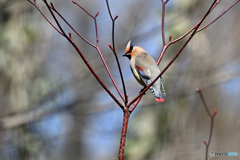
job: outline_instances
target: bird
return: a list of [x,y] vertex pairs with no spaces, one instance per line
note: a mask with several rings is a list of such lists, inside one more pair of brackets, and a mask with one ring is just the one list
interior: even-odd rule
[[[123,56],[127,57],[130,61],[130,67],[133,74],[138,83],[145,87],[139,92],[141,92],[147,86],[160,74],[160,70],[157,65],[155,61],[142,47],[136,46],[133,45],[132,41],[129,41],[127,44],[125,53]],[[164,99],[161,92],[161,86],[164,94],[166,96],[163,84],[161,80],[161,78],[160,78],[149,88],[155,97],[155,100],[158,102],[164,102]]]

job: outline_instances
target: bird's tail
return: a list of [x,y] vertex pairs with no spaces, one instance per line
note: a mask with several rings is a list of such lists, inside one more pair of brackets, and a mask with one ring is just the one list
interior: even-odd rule
[[[159,85],[155,85],[155,84],[152,86],[150,88],[151,91],[155,97],[155,100],[158,102],[164,102],[164,99],[161,92],[161,86],[163,91],[163,92],[166,97],[166,95],[165,90],[163,84],[161,80],[160,79],[160,84]],[[148,86],[151,82],[149,79]]]
[[159,87],[159,91],[152,86],[151,85],[150,89],[153,94],[154,96],[155,94],[155,100],[158,102],[164,102],[164,98],[162,96],[160,88]]

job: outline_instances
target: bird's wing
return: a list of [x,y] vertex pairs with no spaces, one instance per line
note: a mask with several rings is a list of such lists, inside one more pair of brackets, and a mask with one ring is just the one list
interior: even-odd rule
[[151,75],[150,71],[146,64],[147,63],[141,62],[140,61],[136,56],[135,68],[137,71],[140,77],[147,87],[147,85],[148,85],[150,81]]

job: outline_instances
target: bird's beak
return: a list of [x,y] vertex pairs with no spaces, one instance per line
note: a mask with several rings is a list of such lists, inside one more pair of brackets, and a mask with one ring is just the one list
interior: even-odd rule
[[131,55],[129,53],[125,53],[125,54],[121,56],[126,57],[130,59],[131,59]]

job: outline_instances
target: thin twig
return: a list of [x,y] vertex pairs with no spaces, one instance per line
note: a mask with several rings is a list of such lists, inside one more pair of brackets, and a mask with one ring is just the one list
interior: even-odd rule
[[63,34],[62,34],[73,46],[79,54],[91,72],[101,85],[113,99],[123,110],[123,106],[112,93],[104,84],[97,75],[90,65],[81,52],[70,36],[67,36],[67,35],[62,28],[53,12],[51,11],[54,10],[55,10],[55,8],[51,2],[51,7],[48,3],[47,0],[43,0],[43,1],[46,5],[53,17],[58,26]]
[[[167,44],[163,45],[163,48],[157,61],[157,65],[159,65],[163,57],[163,54],[164,56],[166,50],[170,45],[179,41],[185,37],[190,33],[197,27],[195,26],[198,26],[200,22],[202,22],[203,19],[200,19],[195,25],[184,34],[178,38],[172,41],[169,40],[169,42]],[[218,0],[213,4],[215,5],[212,5],[209,11],[209,13],[214,9],[219,2],[219,0]],[[163,12],[162,10],[163,13],[161,14],[166,14],[164,13],[165,11],[165,7],[166,1],[165,4],[163,0],[162,1],[163,5],[162,3],[163,8],[162,6],[163,10],[162,8]]]
[[71,2],[75,4],[79,7],[87,14],[92,18],[94,19],[94,15],[93,17],[89,12],[76,2],[74,1]]
[[[163,1],[165,0],[161,0],[162,2],[162,29],[161,30],[162,34],[162,38],[163,48],[167,48],[169,46],[169,42],[167,46],[166,44],[165,35],[165,28],[164,30],[165,24],[165,6],[168,1],[168,0],[165,2]],[[162,60],[163,55],[165,54],[165,49],[163,53],[163,49],[162,52],[161,52],[157,62],[157,65],[159,65],[161,60]]]
[[203,103],[204,107],[206,111],[209,116],[209,117],[213,117],[212,116],[209,109],[207,105],[204,97],[201,90],[200,89],[196,89],[196,90],[199,94]]
[[143,95],[139,97],[131,107],[129,110],[131,114],[133,111],[137,106],[141,99],[142,99]]
[[83,10],[92,18],[93,18],[95,26],[96,38],[96,45],[95,49],[96,48],[103,63],[105,67],[105,68],[107,71],[110,78],[118,93],[124,102],[124,98],[115,82],[114,78],[113,78],[111,73],[105,61],[105,59],[104,59],[100,49],[99,48],[99,41],[98,34],[97,21],[96,19],[99,13],[98,11],[95,16],[93,16],[86,10],[80,5],[77,2],[73,1],[74,5],[75,4]]
[[236,0],[238,1],[235,1],[232,5],[227,8],[227,10],[226,10],[222,13],[216,18],[211,22],[203,27],[197,30],[199,31],[196,32],[199,32],[203,30],[212,24],[225,14],[227,12],[240,1],[240,0]]
[[29,2],[34,6],[36,7],[34,8],[38,8],[37,9],[47,21],[59,34],[63,35],[63,33],[58,29],[57,28],[54,24],[53,26],[53,22],[52,24],[51,22],[41,10],[37,4],[36,5],[36,1],[32,2],[31,0],[26,0]]
[[53,11],[58,14],[58,15],[71,29],[83,40],[93,47],[96,48],[96,46],[94,45],[89,41],[85,38],[73,28],[65,18],[54,8],[52,8]]
[[115,22],[118,17],[118,15],[113,18],[111,12],[108,0],[106,0],[108,10],[110,18],[111,18],[112,22],[112,48],[110,44],[109,46],[112,50],[114,54],[117,64],[121,79],[124,93],[125,99],[124,101],[126,105],[128,102],[128,97],[127,99],[126,89],[123,76],[122,73],[121,67],[117,55],[115,48]]
[[162,31],[161,29],[162,33],[162,42],[164,47],[166,45],[165,36],[165,29],[164,31],[165,23],[165,6],[166,2],[163,1],[165,0],[161,0],[162,2]]
[[[164,46],[163,47],[163,48],[159,57],[157,61],[157,65],[159,65],[161,61],[166,50],[170,45],[179,41],[185,37],[194,30],[196,25],[198,25],[201,21],[202,19],[200,20],[190,29],[184,34],[181,36],[172,41],[170,41]],[[212,21],[203,27],[199,29],[198,29],[196,33],[197,33],[203,30],[208,27],[216,21],[221,17],[227,12],[240,1],[240,0],[236,0],[235,2],[222,13],[216,18]],[[217,0],[215,4],[214,4],[210,10],[210,12],[215,8],[220,1],[221,0]],[[167,0],[165,3],[165,5],[167,1],[168,2]]]
[[215,109],[213,113],[214,114],[211,114],[209,108],[206,103],[205,99],[201,90],[202,89],[197,88],[196,90],[199,94],[202,101],[204,107],[207,113],[211,120],[210,129],[209,138],[207,143],[204,139],[203,143],[204,143],[206,147],[205,160],[208,160],[208,156],[209,148],[211,142],[213,130],[214,122],[215,115],[217,114],[217,110]]

